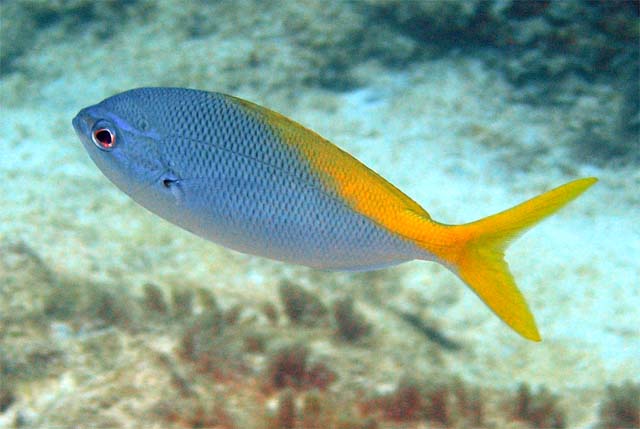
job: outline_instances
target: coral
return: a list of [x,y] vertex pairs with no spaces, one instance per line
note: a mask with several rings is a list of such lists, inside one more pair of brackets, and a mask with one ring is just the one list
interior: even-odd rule
[[202,313],[222,313],[217,300],[212,292],[207,289],[199,287],[200,288],[196,288],[196,293],[198,300],[199,305]]
[[338,421],[335,426],[336,429],[377,429],[381,427],[374,419],[368,418],[370,419],[358,419]]
[[140,326],[140,311],[145,311],[152,315],[157,315],[159,303],[154,303],[155,309],[150,309],[149,296],[145,296],[140,303],[132,296],[124,291],[121,286],[103,283],[88,284],[80,280],[68,278],[61,278],[53,283],[49,289],[43,305],[43,314],[52,319],[65,321],[76,328],[83,324],[96,325],[100,327],[115,326],[127,330],[136,331]]
[[283,281],[279,286],[279,297],[284,307],[285,313],[292,323],[307,326],[317,326],[321,324],[326,317],[328,311],[326,307],[317,296],[297,285],[288,281]]
[[163,316],[168,314],[168,306],[164,297],[162,290],[157,286],[151,283],[146,283],[143,288],[143,296],[142,305],[145,311],[151,314],[161,315]]
[[512,413],[513,419],[521,421],[527,422],[536,428],[542,427],[547,428],[566,428],[566,422],[565,413],[559,408],[557,396],[550,394],[543,386],[537,393],[532,394],[528,384],[521,384],[515,398]]
[[451,387],[454,399],[454,408],[456,412],[456,417],[458,421],[464,422],[466,427],[482,427],[484,423],[483,399],[481,395],[480,388],[469,388],[460,379],[455,379]]
[[370,414],[376,412],[380,413],[384,419],[395,421],[412,421],[423,417],[423,400],[422,395],[418,387],[415,383],[407,381],[402,381],[392,393],[367,400],[362,406],[363,413]]
[[296,412],[295,408],[294,395],[292,390],[288,389],[281,393],[279,400],[277,418],[277,428],[282,429],[294,429],[296,424]]
[[241,303],[236,303],[225,311],[223,317],[225,324],[230,325],[236,324],[240,318],[242,312],[244,307]]
[[259,306],[262,312],[272,325],[277,325],[279,321],[279,316],[277,308],[273,303],[269,302],[264,302]]
[[255,427],[274,429],[377,429],[381,427],[373,417],[361,417],[354,415],[350,408],[350,404],[331,400],[326,393],[316,391],[302,392],[287,388],[279,394],[277,404],[267,411],[264,422]]
[[250,353],[263,353],[266,348],[267,339],[264,334],[258,333],[248,333],[244,338],[245,350]]
[[[478,387],[470,387],[446,373],[436,381],[425,381],[414,376],[401,379],[391,392],[375,396],[364,395],[357,389],[365,390],[347,366],[340,367],[341,380],[327,362],[314,356],[317,344],[325,343],[337,353],[361,352],[362,348],[329,341],[334,335],[351,342],[370,332],[370,326],[355,309],[352,298],[341,299],[331,307],[337,330],[294,328],[298,342],[272,348],[271,341],[290,341],[292,327],[277,323],[276,306],[241,302],[221,308],[210,290],[194,288],[195,295],[180,287],[171,290],[171,304],[165,303],[165,294],[159,286],[148,284],[143,287],[141,298],[134,299],[127,289],[107,284],[55,279],[58,285],[70,285],[74,301],[66,311],[63,301],[42,307],[64,318],[69,330],[64,337],[74,354],[91,363],[91,372],[109,383],[80,392],[96,402],[88,401],[69,418],[65,406],[44,413],[54,423],[75,423],[89,418],[84,413],[91,413],[91,422],[117,427],[123,419],[145,418],[149,426],[173,428],[190,427],[296,429],[416,429],[426,427],[486,427],[496,421],[527,427],[564,427],[568,424],[555,396],[543,388],[534,393],[524,383],[516,395],[508,396],[508,408],[484,407],[489,399],[501,403],[508,394],[503,391],[484,396]],[[26,401],[14,382],[28,383],[33,380],[55,379],[73,357],[50,340],[27,341],[23,338],[14,339],[6,335],[5,325],[0,325],[0,412],[14,413]],[[599,429],[609,429],[637,425],[639,385],[628,384],[608,388],[608,398],[601,403]],[[173,315],[172,329],[163,330],[160,342],[157,335],[158,317]],[[78,341],[73,330],[76,325],[90,334]],[[163,389],[144,391],[148,382],[157,382]],[[37,421],[27,415],[23,417],[29,426],[37,426]],[[160,343],[176,345],[160,352],[156,347]],[[50,329],[36,324],[43,339]],[[127,384],[138,377],[138,388]],[[111,325],[125,329],[101,329]],[[309,300],[302,299],[304,309]],[[132,362],[140,367],[130,369]],[[148,402],[132,400],[141,397]]]
[[93,318],[107,326],[119,326],[128,329],[134,329],[133,306],[134,301],[126,294],[122,294],[105,287],[99,286],[91,290],[88,305],[86,312],[87,317]]
[[336,380],[337,377],[335,373],[324,364],[319,362],[314,364],[307,370],[306,379],[306,385],[310,388],[315,388],[323,390],[325,389]]
[[177,287],[172,289],[171,295],[172,311],[173,317],[178,320],[182,319],[186,319],[192,316],[194,308],[194,302],[195,296],[194,291],[190,288],[183,288]]
[[305,429],[318,429],[329,426],[329,422],[332,416],[327,412],[327,407],[320,392],[316,391],[311,391],[303,398],[300,426]]
[[215,312],[213,313],[206,313],[199,316],[191,322],[183,329],[177,351],[179,356],[183,358],[192,361],[197,362],[204,358],[214,347],[214,342],[222,333],[224,326],[221,315]]
[[225,321],[225,314],[217,308],[212,311],[203,312],[187,320],[181,331],[175,351],[180,358],[193,364],[196,371],[202,374],[207,374],[220,382],[225,382],[245,376],[247,371],[246,354],[248,348],[256,352],[265,347],[264,338],[249,325],[240,324],[236,326],[229,324]]
[[296,389],[311,389],[313,388],[324,389],[334,381],[336,377],[335,373],[328,368],[324,364],[319,362],[312,365],[308,362],[309,351],[306,347],[296,344],[281,348],[271,355],[265,375],[266,382],[268,388],[278,390],[289,387]]
[[354,300],[350,297],[346,297],[336,301],[333,306],[333,314],[336,325],[336,334],[340,339],[351,342],[356,341],[371,332],[371,327],[366,321],[362,315],[355,310],[354,305]]
[[427,400],[425,407],[425,414],[428,420],[432,421],[445,426],[449,425],[451,420],[449,401],[449,391],[447,387],[441,386],[429,391],[426,395]]
[[302,387],[305,381],[306,371],[307,367],[308,349],[300,345],[293,345],[281,349],[272,355],[267,371],[267,380],[270,386],[276,389],[282,389],[286,387]]
[[607,387],[606,399],[602,401],[599,407],[599,421],[596,427],[599,429],[612,429],[635,428],[640,427],[640,384],[627,382],[619,386],[611,385]]
[[478,389],[471,389],[459,380],[455,379],[451,383],[434,385],[405,378],[399,382],[397,387],[388,394],[375,396],[360,403],[360,408],[363,414],[380,417],[383,421],[400,422],[406,422],[427,421],[435,424],[439,427],[483,427],[484,421],[484,414],[481,397]]

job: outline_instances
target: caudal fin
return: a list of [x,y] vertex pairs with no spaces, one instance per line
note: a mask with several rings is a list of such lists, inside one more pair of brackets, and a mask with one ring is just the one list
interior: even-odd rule
[[509,244],[526,230],[553,213],[577,197],[596,182],[597,178],[584,178],[566,184],[543,194],[505,211],[468,224],[453,226],[441,225],[440,235],[437,245],[433,250],[489,307],[493,312],[515,331],[529,340],[537,341],[541,340],[534,318],[516,284],[504,259],[504,253]]

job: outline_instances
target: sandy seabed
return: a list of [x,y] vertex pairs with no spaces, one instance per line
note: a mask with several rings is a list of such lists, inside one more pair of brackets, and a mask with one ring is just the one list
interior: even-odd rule
[[[510,266],[537,319],[544,342],[531,344],[512,333],[453,275],[435,264],[413,262],[375,273],[323,273],[232,252],[188,234],[138,207],[103,177],[85,153],[69,122],[79,109],[123,89],[144,85],[169,83],[138,74],[107,70],[105,77],[86,63],[98,64],[103,53],[83,50],[89,42],[82,37],[25,60],[29,66],[65,58],[53,74],[33,73],[41,78],[29,92],[30,72],[7,74],[1,81],[0,180],[5,185],[0,208],[0,345],[3,383],[0,398],[0,427],[72,427],[83,422],[94,427],[136,427],[146,421],[157,427],[289,427],[288,413],[298,427],[427,427],[425,421],[459,428],[472,423],[485,427],[536,427],[536,423],[570,427],[593,427],[602,417],[607,398],[636,394],[640,371],[640,287],[640,218],[638,193],[640,174],[636,166],[595,166],[573,152],[575,112],[556,106],[535,106],[517,101],[517,91],[481,61],[457,55],[415,63],[403,70],[387,68],[372,60],[353,69],[363,85],[339,92],[301,86],[270,91],[223,80],[193,80],[192,87],[233,93],[275,109],[310,127],[360,159],[424,206],[434,219],[448,223],[466,222],[497,212],[577,177],[596,176],[601,181],[573,203],[514,243],[506,254]],[[299,304],[313,321],[295,320],[281,291],[284,280],[309,293]],[[343,322],[337,309],[346,296],[354,299],[352,320]],[[125,55],[125,71],[149,61]],[[355,339],[342,335],[343,323],[355,323]],[[123,46],[108,57],[120,58],[135,48]],[[438,420],[438,405],[447,409],[448,420]],[[422,321],[422,328],[408,322],[407,313]],[[464,390],[481,405],[460,399]],[[535,420],[536,412],[553,417],[557,420]],[[258,76],[276,70],[255,70]]]

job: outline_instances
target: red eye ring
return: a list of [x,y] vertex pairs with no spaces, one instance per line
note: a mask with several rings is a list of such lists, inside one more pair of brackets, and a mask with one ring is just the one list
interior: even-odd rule
[[110,130],[106,128],[98,128],[92,132],[92,139],[95,145],[99,148],[103,150],[109,150],[113,148],[116,141],[116,137],[114,133]]

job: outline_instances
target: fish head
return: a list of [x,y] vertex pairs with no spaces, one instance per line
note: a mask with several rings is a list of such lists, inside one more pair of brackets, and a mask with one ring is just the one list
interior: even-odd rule
[[72,121],[73,127],[91,158],[101,171],[120,189],[135,199],[139,193],[155,193],[154,189],[162,187],[163,177],[167,174],[168,168],[161,155],[162,140],[160,136],[158,124],[154,123],[153,118],[144,108],[138,99],[125,92],[109,98],[95,105],[82,109]]

